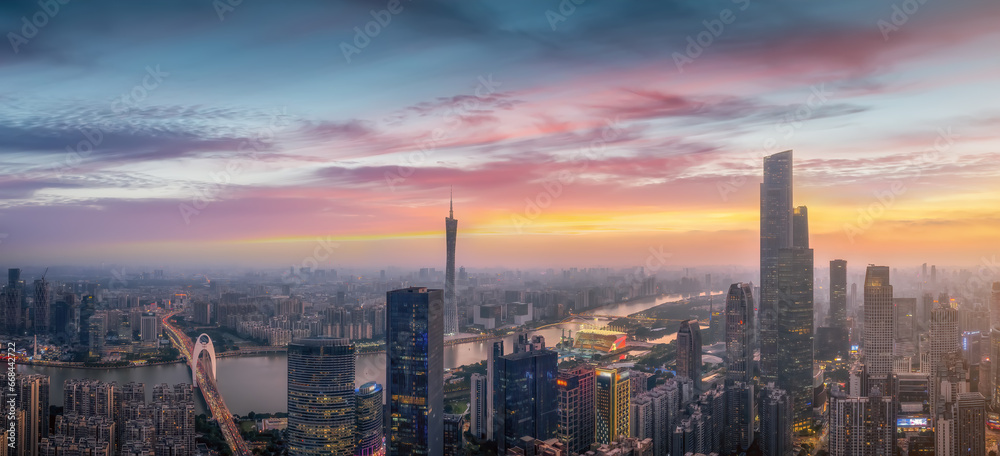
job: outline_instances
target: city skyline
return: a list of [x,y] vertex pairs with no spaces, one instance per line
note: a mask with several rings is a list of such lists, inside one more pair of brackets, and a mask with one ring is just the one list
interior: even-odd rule
[[[317,237],[339,243],[333,263],[377,266],[372,259],[405,250],[395,261],[408,266],[439,247],[440,223],[432,208],[444,209],[445,191],[453,184],[463,210],[458,265],[529,267],[588,265],[630,266],[642,262],[649,247],[666,246],[678,263],[753,265],[759,157],[789,149],[797,150],[798,197],[813,209],[811,227],[817,259],[843,258],[853,264],[923,263],[928,256],[939,264],[970,265],[996,253],[982,250],[995,232],[999,159],[989,132],[999,114],[981,105],[980,94],[994,92],[998,63],[986,58],[997,32],[986,19],[999,7],[970,1],[923,5],[901,26],[894,25],[892,6],[857,2],[806,9],[786,2],[767,4],[737,1],[730,5],[579,5],[570,16],[531,2],[407,5],[357,54],[344,52],[373,18],[368,6],[353,4],[325,9],[312,2],[286,6],[242,5],[232,11],[192,2],[172,6],[64,8],[33,35],[20,20],[39,11],[35,3],[10,3],[2,7],[4,30],[32,36],[5,48],[0,79],[15,90],[0,133],[3,257],[22,265],[162,262],[166,264],[296,264],[312,254]],[[689,45],[726,6],[737,18],[700,50]],[[447,38],[470,36],[473,42],[439,65]],[[130,37],[94,35],[82,29],[95,19]],[[176,22],[190,25],[183,40],[164,40]],[[65,150],[94,139],[94,150],[77,157]],[[678,70],[674,55],[699,54]],[[203,52],[227,57],[206,66]],[[654,47],[646,37],[653,30],[662,35]],[[337,17],[334,27],[321,26],[324,17]],[[400,47],[413,54],[395,63]],[[129,43],[114,54],[103,52],[125,41]],[[188,52],[191,43],[202,43],[201,52]],[[274,28],[256,27],[265,16]],[[930,239],[951,239],[946,247]]]

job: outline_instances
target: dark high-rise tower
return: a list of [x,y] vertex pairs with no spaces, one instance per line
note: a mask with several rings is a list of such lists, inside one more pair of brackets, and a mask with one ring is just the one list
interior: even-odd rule
[[34,304],[33,325],[35,334],[47,334],[49,331],[51,299],[48,282],[43,279],[34,281]]
[[793,247],[793,208],[792,204],[793,184],[792,165],[793,161],[792,150],[765,157],[763,163],[763,181],[760,187],[760,271],[761,277],[759,302],[760,306],[760,357],[761,379],[764,383],[776,380],[778,360],[777,309],[778,256],[781,249]]
[[736,283],[731,285],[726,303],[726,352],[725,365],[726,369],[725,388],[725,432],[722,446],[724,452],[741,451],[746,450],[754,441],[754,425],[756,418],[756,406],[753,377],[754,339],[753,335],[754,303],[751,283]]
[[829,299],[830,305],[829,326],[836,328],[846,328],[847,302],[847,263],[845,260],[838,259],[830,261],[830,294]]
[[777,284],[777,314],[778,360],[777,366],[778,378],[777,385],[791,396],[793,407],[793,425],[795,432],[808,429],[812,423],[813,385],[813,324],[814,320],[813,297],[813,250],[809,248],[807,208],[803,206],[795,208],[793,217],[794,225],[793,247],[779,250]]
[[447,250],[445,274],[444,313],[444,332],[447,334],[455,334],[459,332],[457,305],[455,293],[455,255],[457,231],[458,220],[454,218],[453,209],[453,199],[450,199],[450,205],[449,216],[445,219],[446,229],[446,246]]
[[736,283],[731,285],[726,301],[725,328],[726,357],[725,362],[727,380],[739,381],[749,383],[753,382],[753,359],[754,355],[753,338],[754,304],[752,293],[752,285],[748,283]]
[[289,455],[353,455],[356,447],[355,384],[356,347],[347,339],[337,338],[306,338],[294,340],[288,347],[288,393],[287,397],[288,419],[288,437]]
[[702,368],[702,339],[698,320],[686,320],[681,323],[676,337],[677,343],[677,376],[689,378],[694,382],[695,390],[701,391]]
[[443,290],[420,287],[412,287],[387,292],[386,331],[386,394],[389,404],[389,419],[386,434],[390,455],[441,455],[444,451],[443,441],[444,429],[443,392]]
[[493,435],[497,443],[499,453],[516,446],[522,437],[528,436],[541,440],[545,440],[555,437],[558,424],[558,398],[556,389],[557,363],[557,353],[545,348],[544,340],[540,335],[529,338],[526,334],[519,337],[513,353],[500,356],[493,363],[495,384],[493,388],[495,414]]
[[8,281],[7,285],[0,296],[0,316],[2,316],[3,328],[10,335],[20,334],[23,319],[22,314],[22,296],[23,292],[20,280],[20,269],[14,268],[8,269]]

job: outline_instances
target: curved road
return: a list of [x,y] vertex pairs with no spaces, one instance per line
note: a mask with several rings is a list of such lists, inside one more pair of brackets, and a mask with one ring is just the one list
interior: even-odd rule
[[[234,455],[241,456],[250,456],[252,453],[246,441],[242,438],[229,410],[217,388],[214,378],[208,375],[203,363],[198,362],[197,367],[197,376],[199,388],[212,413],[212,417],[218,422],[223,435]],[[177,328],[170,323],[169,319],[178,312],[173,312],[163,318],[163,324],[171,341],[184,355],[190,366],[190,359],[193,354],[194,342]]]

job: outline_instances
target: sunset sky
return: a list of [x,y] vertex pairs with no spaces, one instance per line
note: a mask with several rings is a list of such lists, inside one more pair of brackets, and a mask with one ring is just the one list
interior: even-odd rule
[[457,264],[471,267],[628,266],[646,263],[651,248],[670,253],[670,265],[754,265],[758,262],[759,188],[762,156],[792,148],[795,156],[795,204],[809,206],[811,237],[818,266],[834,258],[904,267],[922,263],[972,265],[1000,253],[1000,30],[996,0],[818,2],[743,0],[673,2],[572,0],[264,2],[197,1],[70,1],[50,15],[35,1],[3,1],[0,6],[5,41],[0,49],[0,267],[95,263],[297,265],[324,245],[338,244],[321,266],[444,266],[444,225],[451,186],[459,227]]

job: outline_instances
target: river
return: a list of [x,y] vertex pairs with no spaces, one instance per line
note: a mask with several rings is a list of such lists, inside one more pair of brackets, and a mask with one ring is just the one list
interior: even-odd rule
[[[287,379],[286,375],[287,359],[285,354],[218,358],[218,387],[232,413],[244,415],[251,411],[260,412],[284,412],[286,407]],[[115,381],[120,384],[134,381],[146,383],[147,401],[151,399],[152,386],[161,383],[175,384],[190,381],[191,373],[186,364],[179,363],[144,367],[101,370],[58,367],[19,365],[19,372],[49,375],[51,388],[50,404],[62,406],[63,402],[61,388],[67,378],[91,378],[107,382]],[[485,360],[493,341],[487,341],[445,346],[444,367],[448,369]],[[626,316],[668,302],[681,300],[681,296],[671,295],[654,298],[644,298],[606,306],[587,312],[600,315]],[[362,355],[357,358],[356,373],[357,386],[369,381],[376,381],[384,385],[385,375],[385,354]],[[572,322],[537,330],[533,334],[544,336],[547,344],[552,345],[558,342],[563,330],[579,331],[584,323]],[[675,339],[675,333],[651,342],[666,343]],[[505,347],[511,347],[517,335],[505,337]],[[206,413],[206,407],[200,399],[197,413]]]

